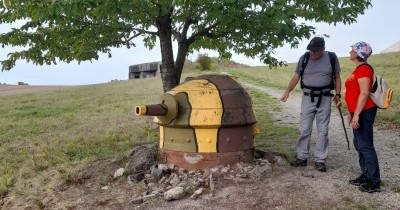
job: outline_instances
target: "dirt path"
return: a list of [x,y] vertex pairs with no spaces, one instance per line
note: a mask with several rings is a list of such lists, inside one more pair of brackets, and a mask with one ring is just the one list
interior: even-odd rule
[[[347,145],[338,110],[333,108],[331,119],[329,137],[330,141],[329,152],[327,163],[328,171],[324,173],[314,170],[312,160],[306,168],[293,168],[287,165],[274,166],[273,171],[265,178],[257,182],[251,181],[239,183],[223,188],[212,197],[204,196],[200,199],[195,201],[188,199],[148,206],[144,209],[264,209],[396,209],[400,209],[400,132],[388,130],[379,127],[375,129],[375,142],[381,169],[383,184],[381,193],[370,194],[361,192],[354,186],[348,184],[348,180],[359,175],[358,158],[352,143],[352,131],[348,129],[351,150],[347,150]],[[274,117],[277,123],[289,124],[297,127],[299,116],[301,95],[294,92],[286,103],[281,103],[283,109],[281,113],[274,113]],[[251,85],[246,85],[262,91],[278,100],[282,91]],[[315,145],[315,135],[312,136],[311,152]]]

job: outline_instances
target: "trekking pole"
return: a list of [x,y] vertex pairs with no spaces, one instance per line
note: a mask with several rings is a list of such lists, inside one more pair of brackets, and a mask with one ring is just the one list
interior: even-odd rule
[[343,128],[345,133],[346,138],[348,147],[348,150],[350,150],[349,143],[349,141],[346,128],[345,125],[343,115],[340,107],[337,105],[338,110],[340,114],[341,119]]

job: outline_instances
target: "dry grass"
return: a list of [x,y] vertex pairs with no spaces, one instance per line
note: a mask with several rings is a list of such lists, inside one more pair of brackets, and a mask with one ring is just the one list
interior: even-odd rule
[[[37,178],[56,168],[61,175],[70,167],[84,161],[113,156],[124,157],[134,145],[157,140],[156,133],[150,132],[152,123],[148,118],[135,118],[133,109],[136,104],[150,103],[156,101],[161,92],[161,85],[158,78],[141,80],[120,82],[78,87],[60,91],[2,96],[0,102],[0,112],[2,116],[0,122],[0,192],[5,193],[12,188],[23,194],[32,190],[37,192],[37,188],[26,188],[33,183],[37,183]],[[47,183],[43,180],[38,183]]]

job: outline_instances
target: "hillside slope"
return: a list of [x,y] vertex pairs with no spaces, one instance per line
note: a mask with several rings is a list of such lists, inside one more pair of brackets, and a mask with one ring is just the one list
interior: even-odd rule
[[382,51],[381,53],[387,53],[396,52],[400,52],[400,41],[399,41],[395,43],[390,46]]

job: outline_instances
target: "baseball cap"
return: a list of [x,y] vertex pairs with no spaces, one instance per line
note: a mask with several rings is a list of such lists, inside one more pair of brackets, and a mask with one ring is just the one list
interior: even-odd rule
[[372,54],[372,50],[371,46],[367,43],[363,41],[360,41],[351,46],[353,51],[355,51],[357,55],[361,58],[366,61],[371,54]]
[[307,47],[307,50],[315,51],[319,51],[324,50],[325,46],[325,42],[323,38],[321,37],[314,37],[310,42]]

